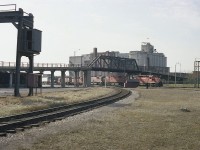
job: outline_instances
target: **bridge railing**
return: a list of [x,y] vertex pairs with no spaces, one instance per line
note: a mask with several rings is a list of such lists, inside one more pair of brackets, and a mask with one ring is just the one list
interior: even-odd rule
[[[48,68],[61,67],[80,67],[83,65],[79,64],[71,64],[57,63],[34,63],[34,67],[42,67],[46,68],[50,67]],[[16,63],[14,62],[8,62],[0,61],[0,67],[15,67],[16,65]],[[24,68],[29,67],[29,63],[27,62],[21,62],[21,67],[23,67],[21,68],[26,67]]]
[[0,67],[15,67],[16,65],[16,63],[14,62],[8,62],[0,61]]

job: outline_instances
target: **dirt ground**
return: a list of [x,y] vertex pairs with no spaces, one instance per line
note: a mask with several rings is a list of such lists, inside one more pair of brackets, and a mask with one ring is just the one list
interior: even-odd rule
[[195,89],[167,88],[150,88],[148,89],[140,88],[132,90],[133,94],[129,97],[114,104],[103,107],[72,117],[67,118],[61,121],[49,124],[43,127],[34,128],[20,133],[1,138],[0,143],[0,148],[8,149],[33,150],[41,150],[45,149],[54,150],[83,149],[92,150],[96,149],[125,150],[123,149],[132,150],[177,150],[182,149],[189,150],[197,150],[200,146],[200,91]]

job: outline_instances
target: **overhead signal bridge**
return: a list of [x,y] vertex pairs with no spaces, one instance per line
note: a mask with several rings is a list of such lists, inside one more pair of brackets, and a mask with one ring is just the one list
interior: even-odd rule
[[[22,8],[19,8],[18,12],[16,9],[16,4],[9,4],[5,5],[0,5],[0,23],[12,23],[16,28],[18,32],[17,35],[17,46],[15,72],[15,88],[14,95],[16,96],[20,96],[19,90],[20,80],[21,60],[22,56],[28,57],[29,61],[29,68],[28,70],[29,74],[33,74],[33,68],[34,56],[40,54],[41,50],[42,33],[40,30],[34,29],[34,18],[33,14],[24,12]],[[29,95],[33,95],[33,86],[29,87]]]

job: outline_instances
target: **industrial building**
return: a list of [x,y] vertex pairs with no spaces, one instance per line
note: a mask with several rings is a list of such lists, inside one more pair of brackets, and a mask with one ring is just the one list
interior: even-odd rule
[[[111,51],[101,52],[97,52],[97,48],[94,48],[92,53],[79,56],[73,56],[69,57],[69,63],[70,65],[79,66],[86,66],[96,57],[101,56],[99,55],[112,56],[126,58],[135,59],[141,71],[158,72],[156,73],[168,74],[170,70],[169,71],[169,67],[167,67],[167,57],[162,53],[158,53],[154,48],[153,44],[152,46],[149,42],[142,42],[141,49],[142,50],[136,51],[131,51],[128,53],[121,53],[118,51]],[[103,72],[95,71],[97,72],[92,71],[91,74],[92,77],[114,75],[123,75],[123,73],[119,73]],[[69,72],[69,76],[74,77],[74,72]],[[82,73],[80,71],[79,77],[83,76],[82,75]]]
[[169,67],[167,67],[167,57],[162,53],[158,53],[156,49],[153,48],[155,47],[148,42],[143,42],[141,46],[141,50],[139,51],[130,51],[129,54],[129,58],[131,58],[135,59],[140,69],[140,70],[145,71],[156,72],[164,74],[168,74],[169,72]]

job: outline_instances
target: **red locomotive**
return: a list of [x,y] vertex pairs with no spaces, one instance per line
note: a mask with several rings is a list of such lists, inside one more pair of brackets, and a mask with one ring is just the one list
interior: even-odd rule
[[148,84],[152,86],[158,87],[162,87],[163,85],[163,84],[160,78],[154,75],[139,75],[134,78],[137,79],[139,81],[140,85],[144,85]]

